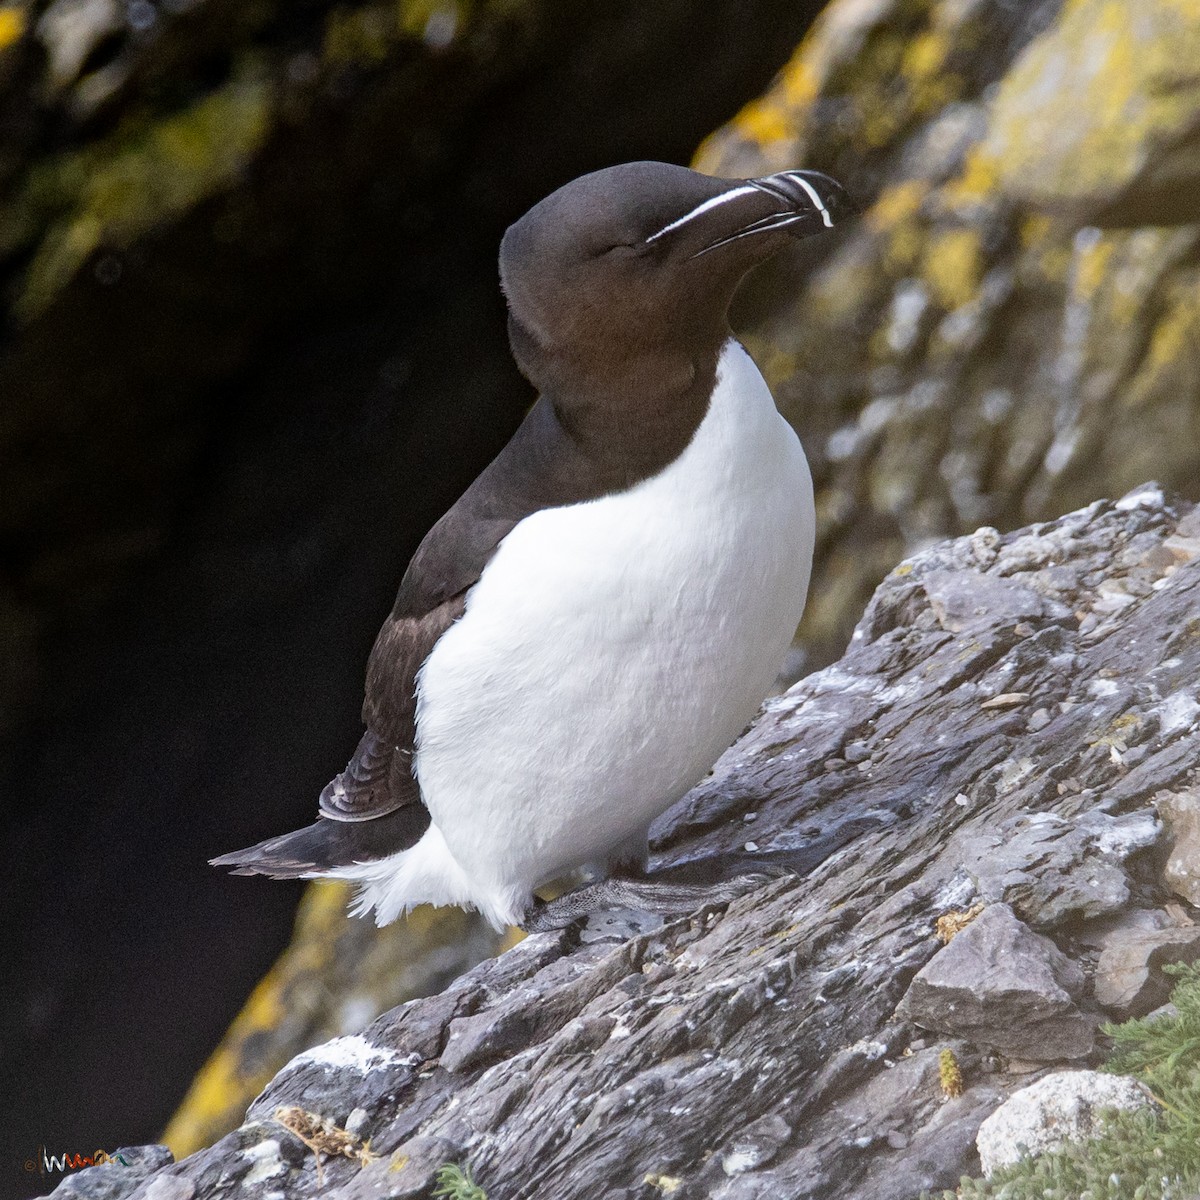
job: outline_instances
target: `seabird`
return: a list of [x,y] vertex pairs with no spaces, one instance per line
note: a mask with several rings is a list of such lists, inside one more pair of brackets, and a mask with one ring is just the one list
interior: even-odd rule
[[[801,445],[727,321],[729,303],[744,273],[798,238],[824,231],[850,208],[840,185],[818,172],[793,170],[754,179],[716,179],[678,166],[638,161],[582,176],[548,196],[506,231],[499,252],[513,357],[540,396],[509,443],[425,537],[412,559],[367,663],[362,738],[347,767],[322,791],[314,825],[211,860],[240,874],[352,880],[360,885],[354,909],[384,925],[421,902],[478,909],[494,927],[552,928],[596,907],[628,904],[664,912],[693,910],[714,888],[646,875],[649,824],[702,778],[752,718],[772,684],[802,615],[810,573],[815,521],[811,477]],[[583,868],[601,881],[547,902],[535,890]]]

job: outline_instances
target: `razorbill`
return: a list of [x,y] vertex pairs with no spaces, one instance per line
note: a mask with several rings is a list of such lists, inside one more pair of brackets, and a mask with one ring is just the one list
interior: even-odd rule
[[[559,925],[598,905],[623,902],[670,912],[697,907],[702,891],[646,875],[648,826],[698,781],[750,721],[771,685],[800,620],[809,579],[815,523],[812,483],[803,450],[750,357],[729,331],[726,311],[743,274],[797,238],[824,231],[849,207],[839,184],[817,172],[794,170],[755,179],[722,179],[657,162],[637,162],[584,175],[548,196],[506,231],[499,250],[512,354],[540,396],[507,446],[428,533],[413,557],[367,663],[363,738],[346,768],[321,793],[316,823],[211,862],[278,878],[341,878],[360,884],[354,911],[386,924],[420,903],[476,908],[494,927]],[[547,903],[534,890],[579,868],[591,868],[605,881]]]

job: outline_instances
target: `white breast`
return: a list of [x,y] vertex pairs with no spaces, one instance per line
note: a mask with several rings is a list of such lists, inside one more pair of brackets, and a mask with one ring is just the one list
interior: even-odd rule
[[709,411],[683,454],[662,472],[622,494],[534,513],[511,530],[467,598],[465,616],[440,639],[419,676],[415,770],[434,823],[421,844],[358,875],[370,884],[360,903],[375,906],[381,923],[421,901],[473,904],[497,924],[518,921],[534,887],[578,865],[607,860],[615,849],[643,839],[648,824],[698,781],[747,724],[772,683],[802,614],[813,548],[814,518],[811,478],[797,437],[777,412],[765,383],[744,349],[731,339],[723,349]]

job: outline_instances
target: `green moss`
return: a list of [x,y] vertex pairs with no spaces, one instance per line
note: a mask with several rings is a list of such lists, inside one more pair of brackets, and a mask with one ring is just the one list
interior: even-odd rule
[[43,164],[32,171],[14,211],[5,214],[0,246],[9,250],[41,228],[45,230],[13,309],[25,320],[36,316],[100,246],[122,249],[159,224],[169,221],[232,184],[260,147],[270,128],[269,84],[253,62],[246,62],[232,81],[187,108],[156,119],[131,118],[105,139]]
[[1103,1119],[1102,1135],[998,1170],[988,1180],[963,1178],[957,1191],[940,1193],[944,1200],[1182,1200],[1200,1190],[1200,965],[1175,965],[1164,969],[1180,979],[1171,996],[1179,1015],[1132,1021],[1103,1030],[1116,1042],[1107,1070],[1136,1077],[1157,1102],[1157,1109],[1111,1112]]

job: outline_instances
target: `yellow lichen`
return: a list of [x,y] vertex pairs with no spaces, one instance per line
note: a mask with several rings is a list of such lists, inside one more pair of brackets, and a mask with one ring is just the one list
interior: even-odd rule
[[1065,228],[1046,215],[1034,213],[1021,218],[1017,228],[1022,252],[1018,262],[1018,271],[1022,279],[1033,281],[1047,281],[1062,285],[1066,283],[1069,275],[1073,256],[1071,245],[1073,230]]
[[866,223],[877,232],[884,232],[893,228],[900,223],[916,215],[930,188],[930,184],[923,180],[908,180],[885,188],[865,215]]
[[1090,203],[1125,194],[1151,163],[1157,172],[1194,123],[1194,107],[1187,66],[1200,58],[1200,29],[1195,0],[1071,0],[1053,26],[1029,45],[1003,78],[992,107],[986,152],[996,161],[1003,188],[1017,199],[1038,201],[1051,195],[1059,205],[1073,199]]
[[911,274],[921,257],[924,246],[924,232],[916,222],[912,221],[897,226],[888,241],[883,253],[883,267],[887,274],[894,279]]
[[19,8],[11,6],[0,6],[0,52],[20,39],[26,29],[26,21],[24,12]]
[[1191,293],[1179,297],[1154,327],[1147,350],[1137,373],[1123,397],[1123,402],[1128,409],[1140,407],[1161,393],[1171,375],[1181,371],[1200,343],[1200,295]]
[[1109,269],[1116,245],[1110,238],[1100,237],[1096,241],[1082,249],[1076,256],[1074,264],[1073,289],[1075,298],[1085,303],[1092,301],[1109,276]]
[[1020,223],[1018,233],[1022,248],[1029,249],[1044,244],[1054,227],[1051,218],[1042,214],[1033,214],[1025,217]]
[[1145,723],[1145,717],[1135,713],[1124,713],[1112,720],[1104,730],[1094,730],[1090,732],[1087,744],[1090,747],[1102,746],[1122,752],[1127,749],[1130,741],[1141,730]]
[[937,302],[947,309],[952,310],[968,302],[977,294],[985,266],[985,260],[980,233],[977,229],[964,227],[937,232],[926,243],[920,274],[927,282]]
[[962,171],[942,189],[941,195],[950,208],[955,209],[960,206],[976,204],[994,194],[996,189],[999,175],[997,162],[981,146],[974,146],[968,153]]
[[817,78],[802,54],[795,54],[783,71],[780,78],[784,99],[788,105],[797,108],[806,106],[816,99],[820,91]]
[[734,118],[732,124],[738,133],[760,146],[785,139],[790,136],[790,128],[784,112],[768,98],[751,102],[742,108]]
[[918,79],[923,79],[941,70],[945,63],[951,44],[942,32],[929,30],[913,38],[904,51],[901,70],[905,75]]

